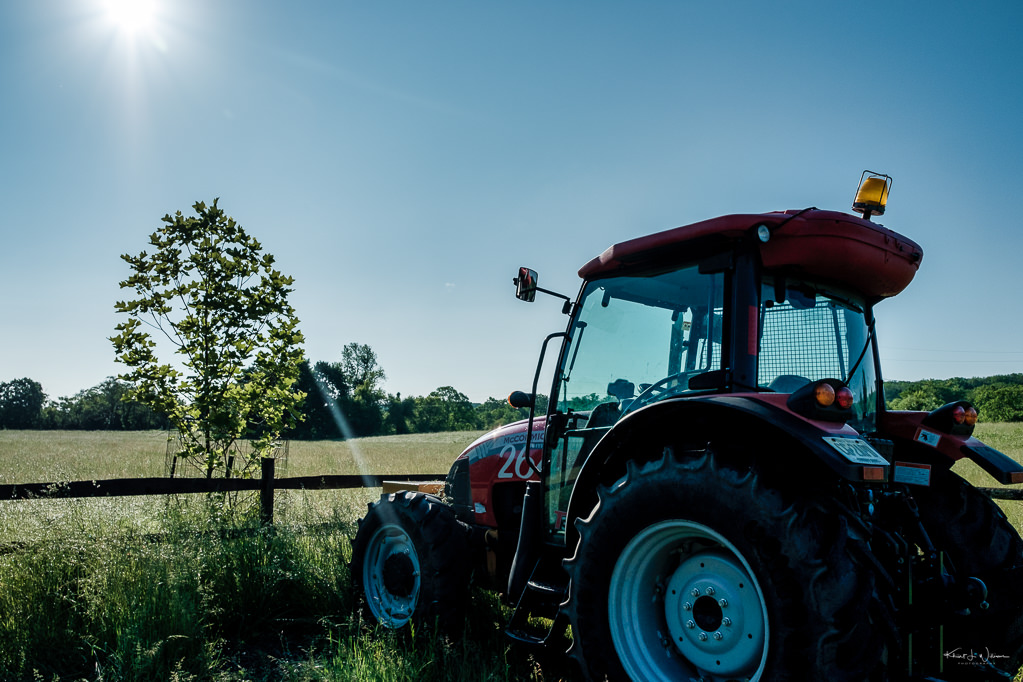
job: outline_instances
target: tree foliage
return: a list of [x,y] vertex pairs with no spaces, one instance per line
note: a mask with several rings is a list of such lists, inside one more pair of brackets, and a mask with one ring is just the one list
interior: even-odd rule
[[306,419],[288,431],[289,437],[308,439],[379,435],[385,431],[385,409],[386,395],[379,384],[387,377],[370,345],[349,343],[342,349],[340,361],[331,363],[320,361],[311,366],[307,360],[302,363],[296,388],[306,394],[302,409]]
[[[181,212],[163,217],[163,225],[149,237],[153,252],[121,256],[133,273],[119,285],[135,297],[115,303],[116,310],[129,318],[116,326],[117,335],[111,338],[119,361],[129,368],[120,378],[129,383],[131,397],[165,415],[185,438],[186,455],[201,459],[209,472],[223,463],[239,438],[252,438],[252,462],[267,451],[282,431],[294,422],[301,393],[292,389],[302,357],[297,317],[287,299],[294,280],[274,268],[274,256],[262,253],[262,245],[224,212],[215,199],[210,207],[201,202],[194,204],[195,217],[184,217]],[[158,359],[157,348],[170,348],[175,362]]]
[[170,426],[167,418],[145,405],[131,398],[131,388],[127,383],[112,376],[97,386],[81,391],[72,397],[63,397],[46,405],[43,410],[43,424],[46,428],[76,430],[135,430],[164,429]]
[[885,394],[889,409],[902,410],[931,411],[948,403],[962,400],[969,401],[977,407],[981,421],[996,422],[1023,421],[1023,374],[1018,373],[981,378],[930,379],[912,382],[904,381],[885,382]]
[[431,432],[465,430],[479,428],[475,412],[469,398],[450,386],[443,386],[433,391],[427,396],[416,401],[413,413],[414,428],[416,432]]
[[0,428],[9,429],[31,429],[39,426],[46,397],[41,384],[28,378],[22,378],[0,383]]

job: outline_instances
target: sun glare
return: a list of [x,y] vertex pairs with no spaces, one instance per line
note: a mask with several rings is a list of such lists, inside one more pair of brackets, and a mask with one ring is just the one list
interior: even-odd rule
[[104,0],[104,7],[109,18],[118,28],[130,34],[134,34],[148,29],[152,26],[155,15],[155,0]]

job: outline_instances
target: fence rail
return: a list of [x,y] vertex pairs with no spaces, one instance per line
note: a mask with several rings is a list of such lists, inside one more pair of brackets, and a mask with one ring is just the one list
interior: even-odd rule
[[[171,478],[136,478],[0,485],[0,501],[35,499],[83,498],[251,491],[259,490],[261,494],[261,513],[264,523],[272,523],[274,489],[320,490],[380,487],[384,481],[413,482],[443,480],[446,474],[407,474],[327,475],[275,478],[273,458],[263,458],[261,468],[261,477],[248,479],[228,478],[193,479]],[[993,499],[1023,501],[1023,489],[977,488],[981,492]]]
[[262,519],[266,523],[272,523],[274,489],[320,490],[380,487],[384,481],[413,482],[443,480],[446,474],[377,474],[327,475],[275,478],[274,458],[264,458],[261,462],[261,478],[230,478],[189,479],[185,478],[136,478],[0,485],[0,501],[38,499],[84,498],[252,491],[260,490]]

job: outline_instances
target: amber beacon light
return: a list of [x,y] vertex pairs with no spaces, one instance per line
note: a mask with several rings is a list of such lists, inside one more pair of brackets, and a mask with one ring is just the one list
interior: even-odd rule
[[852,207],[856,211],[862,214],[865,219],[869,220],[872,215],[884,215],[892,180],[890,176],[869,171],[863,171],[859,185]]

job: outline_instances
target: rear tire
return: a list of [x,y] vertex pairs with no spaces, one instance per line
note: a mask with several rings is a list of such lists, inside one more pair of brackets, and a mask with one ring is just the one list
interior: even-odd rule
[[351,575],[369,618],[387,628],[400,630],[411,624],[453,632],[462,625],[469,593],[468,527],[457,519],[453,510],[434,496],[416,492],[401,492],[382,495],[379,501],[370,504],[367,515],[359,521],[359,528],[353,543]]
[[[1023,661],[1023,582],[1018,578],[1023,571],[1018,571],[1015,579],[1005,570],[1023,566],[1023,541],[996,503],[951,471],[934,470],[930,487],[913,490],[922,521],[935,546],[942,551],[955,569],[958,579],[972,576],[982,579],[988,588],[989,609],[972,608],[970,615],[951,622],[945,627],[944,646],[945,651],[972,651],[989,657],[990,662],[1006,672],[1016,673]],[[954,667],[957,659],[950,658],[945,667]]]
[[843,516],[809,499],[785,500],[779,491],[766,487],[754,472],[741,472],[719,465],[710,451],[679,462],[668,448],[661,460],[640,466],[630,462],[626,475],[612,486],[598,488],[599,501],[588,517],[577,522],[580,539],[572,557],[564,563],[570,579],[567,613],[574,632],[572,654],[589,680],[799,680],[856,681],[884,679],[885,646],[872,619],[883,606],[873,597],[874,573],[854,562],[852,548],[860,542],[852,537]]

